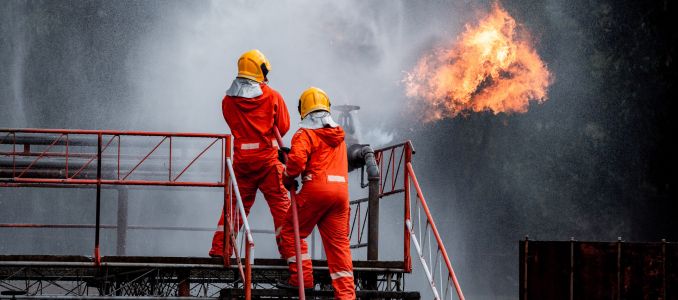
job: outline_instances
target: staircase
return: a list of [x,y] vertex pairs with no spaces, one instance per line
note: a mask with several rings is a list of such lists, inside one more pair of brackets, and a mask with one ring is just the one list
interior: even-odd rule
[[[404,272],[401,261],[354,261],[354,276],[356,283],[358,299],[420,299],[420,292],[404,291]],[[252,282],[254,286],[251,299],[268,299],[272,298],[281,299],[295,299],[299,296],[297,290],[278,289],[274,285],[278,280],[285,281],[288,276],[287,263],[281,259],[255,259],[252,274]],[[327,262],[323,260],[313,260],[315,285],[314,290],[306,293],[307,299],[333,299],[334,295],[331,286],[331,281],[327,268]],[[244,299],[244,290],[236,287],[223,289],[220,294],[220,299]]]

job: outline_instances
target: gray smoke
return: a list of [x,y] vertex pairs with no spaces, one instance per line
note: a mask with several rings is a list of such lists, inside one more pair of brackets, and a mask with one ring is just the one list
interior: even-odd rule
[[[603,35],[617,30],[612,20],[621,20],[613,2],[566,1],[552,0],[541,3],[506,1],[506,9],[533,34],[536,47],[556,77],[547,102],[522,115],[479,114],[422,125],[409,111],[400,80],[422,54],[440,43],[450,41],[490,5],[490,1],[295,1],[87,1],[0,1],[0,127],[28,127],[207,132],[229,132],[219,108],[222,97],[236,73],[236,58],[245,51],[258,47],[271,61],[270,85],[283,94],[293,119],[292,132],[297,129],[297,98],[304,89],[312,85],[326,90],[334,104],[358,104],[363,141],[377,145],[412,139],[417,150],[414,166],[468,299],[514,299],[518,291],[516,241],[527,234],[540,239],[615,239],[618,235],[657,239],[674,227],[666,224],[662,232],[645,218],[652,207],[641,200],[666,201],[666,188],[645,177],[648,153],[641,138],[654,132],[635,130],[652,122],[632,112],[633,104],[660,97],[632,98],[644,88],[632,89],[614,83],[640,82],[645,76],[608,78],[609,73],[617,74],[632,70],[654,70],[656,64],[640,56],[641,67],[625,64],[612,42],[625,37]],[[94,223],[93,190],[1,188],[0,193],[0,223]],[[218,219],[221,198],[218,192],[174,189],[169,191],[130,190],[130,224],[213,227]],[[91,254],[92,230],[0,230],[0,253]],[[212,233],[134,232],[129,235],[128,255],[157,255],[206,256]],[[400,202],[382,205],[382,258],[399,259],[402,236],[402,207]],[[263,197],[259,197],[251,214],[252,228],[271,229],[272,223]],[[115,223],[116,192],[105,190],[103,223]],[[258,257],[276,257],[272,236],[256,235]],[[421,290],[429,298],[418,261],[413,261],[415,271],[406,287]],[[115,253],[115,234],[107,231],[102,241],[104,255]],[[353,197],[364,193],[352,186]]]
[[[31,2],[7,1],[2,3],[1,86],[2,95],[0,127],[30,127],[208,132],[228,132],[220,110],[220,102],[236,72],[236,58],[245,51],[256,47],[266,54],[272,63],[269,84],[284,95],[293,120],[291,132],[297,129],[296,102],[301,91],[310,86],[320,87],[329,94],[334,104],[361,105],[359,114],[364,142],[380,145],[395,141],[395,136],[409,118],[400,85],[401,77],[422,51],[440,38],[451,39],[463,23],[458,14],[459,8],[467,9],[471,5],[435,2],[417,4],[404,1],[361,2],[274,1],[198,2]],[[1,222],[70,223],[94,223],[93,190],[45,189],[4,189],[0,191]],[[216,225],[221,201],[219,193],[175,190],[168,191],[130,190],[129,224],[212,227]],[[54,230],[40,232],[0,230],[3,242],[14,238],[14,243],[2,243],[2,253],[74,254],[91,255],[93,233],[89,230]],[[129,255],[179,255],[204,256],[209,248],[212,233],[188,233],[129,231],[127,251]],[[383,209],[382,258],[401,258],[402,250],[389,251],[389,240],[402,240],[402,221],[389,215],[402,216],[401,205]],[[259,196],[251,215],[253,228],[269,229],[273,226],[263,198]],[[117,192],[105,190],[103,194],[104,224],[114,224]],[[277,257],[271,235],[258,235],[256,255],[260,257]],[[115,254],[115,233],[108,231],[102,235],[103,255]],[[409,283],[409,288],[425,290],[418,278]],[[354,186],[352,190],[355,197],[365,193]],[[416,277],[422,276],[415,260]],[[365,257],[359,249],[355,257]]]

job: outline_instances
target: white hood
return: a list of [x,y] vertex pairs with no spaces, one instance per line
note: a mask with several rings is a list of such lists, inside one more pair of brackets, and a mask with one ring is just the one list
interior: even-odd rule
[[263,94],[263,92],[259,83],[253,80],[238,77],[233,80],[231,87],[226,91],[226,95],[236,97],[251,98],[255,98]]
[[308,114],[299,124],[300,128],[313,129],[317,129],[321,128],[330,127],[334,128],[340,126],[332,118],[330,113],[325,111],[316,111]]

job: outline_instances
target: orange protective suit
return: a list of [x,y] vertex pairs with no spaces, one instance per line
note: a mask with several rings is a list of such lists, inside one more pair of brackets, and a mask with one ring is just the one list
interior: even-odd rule
[[[246,213],[249,214],[250,209],[254,203],[257,189],[261,190],[267,202],[273,217],[276,233],[279,233],[290,204],[288,193],[282,183],[282,175],[285,168],[278,159],[278,146],[275,139],[274,126],[278,128],[282,136],[289,130],[290,123],[289,115],[286,105],[281,95],[264,83],[259,83],[261,90],[261,95],[251,98],[232,96],[226,95],[222,102],[222,112],[234,138],[234,170]],[[209,256],[223,256],[224,248],[224,216],[223,211],[213,238],[212,247]],[[232,205],[231,216],[238,214],[235,197],[231,197]],[[233,252],[230,246],[227,253],[229,258]],[[276,240],[280,249],[279,238],[276,234]],[[239,229],[242,222],[235,227]]]
[[[294,135],[284,175],[291,177],[302,176],[303,186],[297,197],[300,238],[305,239],[317,224],[323,242],[336,299],[355,299],[355,291],[350,243],[348,238],[350,211],[349,207],[347,150],[344,141],[344,130],[340,127],[314,129],[301,128]],[[282,253],[287,260],[291,274],[289,284],[294,286],[298,285],[292,213],[290,209],[282,229],[280,237],[282,241]],[[306,288],[313,287],[312,265],[306,244],[301,245],[304,273],[304,284]]]

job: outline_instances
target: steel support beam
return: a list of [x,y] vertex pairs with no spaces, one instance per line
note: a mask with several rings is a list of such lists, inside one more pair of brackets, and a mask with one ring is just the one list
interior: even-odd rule
[[118,194],[117,205],[117,244],[116,255],[121,256],[126,255],[126,243],[127,239],[128,219],[128,190],[123,187],[118,189],[117,190]]

